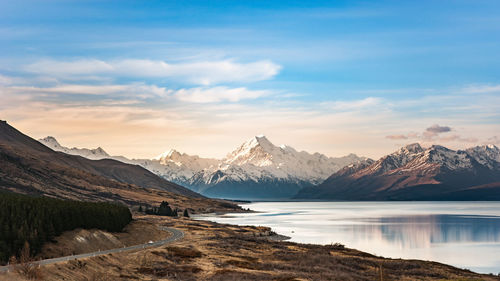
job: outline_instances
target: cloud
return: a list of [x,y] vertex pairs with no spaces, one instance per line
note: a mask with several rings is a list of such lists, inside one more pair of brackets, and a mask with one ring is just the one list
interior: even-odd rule
[[437,123],[426,129],[426,132],[428,132],[436,134],[442,133],[449,132],[452,130],[450,127],[446,126],[439,126]]
[[12,79],[10,77],[4,76],[0,74],[0,85],[7,85],[12,83]]
[[468,94],[483,94],[496,93],[500,93],[500,85],[469,85],[471,86],[464,87],[460,92]]
[[84,99],[87,101],[92,101],[96,102],[105,99],[115,99],[119,101],[124,98],[135,99],[162,98],[166,98],[170,97],[173,90],[162,87],[140,83],[129,84],[90,85],[72,84],[65,84],[48,87],[18,86],[0,87],[0,91],[3,91],[5,95],[16,96],[22,96],[37,100],[45,100],[50,99],[55,100],[59,103],[72,102],[79,100],[71,96],[80,95],[88,95],[89,97]]
[[460,142],[461,143],[475,143],[479,142],[479,139],[475,137],[464,137],[458,134],[449,135],[449,136],[440,137],[440,134],[450,132],[454,130],[448,126],[442,126],[435,124],[425,129],[422,133],[411,132],[407,134],[402,134],[390,135],[386,136],[387,139],[396,140],[401,140],[412,139],[420,141],[424,143],[432,144],[437,142],[440,143]]
[[439,141],[444,142],[450,142],[454,141],[459,142],[478,143],[478,139],[473,137],[465,138],[455,134],[453,135],[439,138]]
[[108,99],[114,98],[117,99],[123,98],[140,99],[154,98],[158,99],[171,100],[175,99],[182,102],[195,103],[238,102],[242,100],[249,100],[272,95],[274,92],[267,90],[251,90],[244,87],[232,88],[222,86],[214,87],[202,87],[173,89],[140,83],[132,84],[89,85],[71,84],[64,84],[51,87],[38,87],[18,86],[0,87],[1,90],[12,95],[18,95],[45,98],[52,96],[58,98],[60,102],[72,100],[71,95],[90,95],[89,100]]
[[354,110],[369,109],[378,106],[382,105],[382,99],[380,98],[372,97],[368,97],[363,99],[358,100],[346,101],[340,101],[328,102],[324,103],[324,106],[331,109],[339,111],[345,111]]
[[169,78],[200,85],[210,85],[222,83],[243,82],[252,82],[270,79],[279,73],[282,67],[268,60],[257,61],[248,63],[239,63],[229,59],[214,61],[206,61],[175,63],[169,63],[159,60],[130,59],[110,61],[105,61],[93,59],[81,59],[70,61],[42,60],[29,65],[25,66],[23,70],[34,73],[53,76],[62,79],[68,79],[85,78],[94,76],[105,75],[117,77],[152,78]]
[[198,88],[182,89],[175,91],[174,96],[180,100],[183,101],[195,103],[209,103],[225,101],[233,102],[237,102],[241,100],[248,99],[254,99],[272,94],[270,91],[262,90],[249,90],[243,87],[238,88],[216,87],[212,88]]
[[397,140],[416,139],[426,141],[430,141],[436,138],[439,134],[448,132],[452,130],[451,127],[445,126],[441,126],[437,124],[435,124],[427,128],[421,133],[412,132],[405,134],[399,134],[387,135],[386,138],[389,139],[393,140]]
[[488,137],[487,143],[496,144],[500,144],[500,137],[496,136],[494,136],[489,138]]
[[385,137],[388,139],[395,140],[409,139],[408,138],[408,136],[404,135],[389,135]]
[[[377,158],[392,151],[395,143],[419,141],[424,145],[442,143],[451,148],[466,148],[477,138],[481,144],[500,129],[498,122],[490,122],[498,117],[498,99],[493,94],[480,99],[472,95],[462,96],[458,99],[454,96],[445,99],[441,97],[392,100],[376,97],[368,97],[348,101],[342,100],[326,102],[311,100],[283,98],[283,93],[272,90],[254,90],[250,88],[221,86],[184,88],[178,89],[143,83],[90,85],[84,82],[66,84],[48,83],[38,83],[42,85],[56,85],[51,87],[34,87],[6,85],[0,87],[0,115],[30,135],[36,137],[43,137],[49,134],[64,137],[66,142],[76,146],[104,146],[114,154],[121,154],[131,157],[150,157],[172,147],[188,153],[222,158],[229,148],[238,146],[242,140],[261,132],[269,136],[275,143],[285,143],[297,148],[312,152],[318,151],[331,156],[339,156],[351,153]],[[428,106],[446,104],[449,108],[443,113],[442,106],[437,110]],[[24,81],[14,81],[16,85],[37,85]],[[436,134],[433,138],[425,138],[424,132]],[[261,99],[256,102],[238,102],[251,99]],[[471,108],[464,111],[463,104]],[[402,126],[405,131],[397,131]]]

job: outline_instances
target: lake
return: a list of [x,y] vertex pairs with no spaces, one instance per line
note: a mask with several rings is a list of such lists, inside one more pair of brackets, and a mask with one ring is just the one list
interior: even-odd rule
[[496,274],[500,272],[500,202],[255,202],[241,206],[258,212],[255,213],[216,215],[202,215],[195,218],[230,224],[268,226],[278,233],[292,237],[291,241],[304,243],[327,244],[339,242],[349,247],[385,257],[428,260],[437,261],[478,272]]

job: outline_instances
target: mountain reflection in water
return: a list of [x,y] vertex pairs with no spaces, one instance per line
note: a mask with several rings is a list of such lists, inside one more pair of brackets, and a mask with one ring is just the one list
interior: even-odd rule
[[230,214],[222,216],[203,216],[198,218],[225,223],[245,225],[257,225],[268,226],[277,232],[291,237],[294,242],[322,244],[341,243],[349,247],[386,257],[431,260],[445,263],[479,272],[496,274],[500,272],[500,209],[500,202],[257,202],[243,206],[259,212],[247,214]]
[[376,237],[397,245],[401,248],[429,248],[432,244],[441,243],[461,243],[500,242],[500,217],[492,216],[462,215],[416,215],[418,216],[388,217],[361,219],[363,224],[356,224],[343,226],[346,232],[350,232],[354,239],[365,239]]

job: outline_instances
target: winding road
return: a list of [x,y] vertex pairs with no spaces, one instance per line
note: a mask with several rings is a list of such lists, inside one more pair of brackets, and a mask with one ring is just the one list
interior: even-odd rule
[[[92,257],[114,253],[118,253],[128,251],[148,248],[161,246],[165,244],[171,243],[181,239],[184,237],[184,233],[180,230],[174,228],[166,227],[160,227],[160,229],[170,232],[172,235],[165,239],[150,243],[141,244],[127,247],[111,249],[107,250],[69,256],[47,259],[42,260],[38,261],[34,261],[33,264],[40,265],[45,265],[60,262],[67,261],[84,258]],[[11,266],[0,266],[0,272],[8,271]]]

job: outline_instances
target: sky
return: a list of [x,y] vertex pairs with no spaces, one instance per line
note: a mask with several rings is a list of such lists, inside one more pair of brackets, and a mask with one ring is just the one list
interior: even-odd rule
[[263,134],[276,145],[287,144],[299,150],[324,153],[329,156],[341,156],[351,153],[376,158],[396,150],[402,145],[418,142],[425,146],[438,144],[457,149],[486,144],[500,145],[500,1],[495,1],[136,1],[0,1],[0,117],[35,139],[53,135],[64,146],[94,148],[100,146],[113,155],[122,155],[132,158],[151,158],[171,148],[190,154],[221,158],[252,136]]

